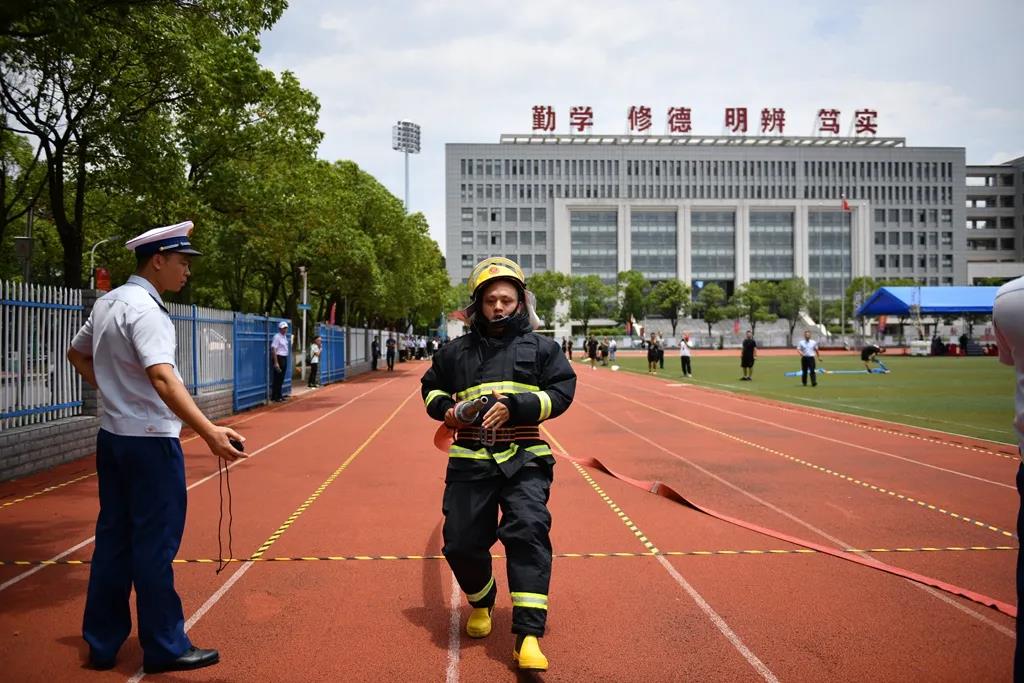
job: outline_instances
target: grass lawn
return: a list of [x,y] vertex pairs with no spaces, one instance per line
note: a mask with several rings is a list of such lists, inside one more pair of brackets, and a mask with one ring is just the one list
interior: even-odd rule
[[[677,351],[669,348],[666,353],[664,370],[659,370],[658,377],[670,382],[684,382],[795,403],[992,440],[1009,444],[1017,444],[1012,425],[1014,410],[1014,373],[1012,368],[1000,365],[995,357],[940,358],[897,356],[882,357],[891,373],[883,375],[819,375],[818,387],[803,387],[799,377],[785,377],[785,372],[799,369],[799,356],[763,356],[756,361],[753,382],[740,382],[739,353],[734,357],[702,357],[697,350],[692,360],[694,378],[682,379]],[[864,369],[858,356],[828,356],[823,367],[829,370]],[[646,360],[641,357],[619,357],[620,370],[646,374]]]

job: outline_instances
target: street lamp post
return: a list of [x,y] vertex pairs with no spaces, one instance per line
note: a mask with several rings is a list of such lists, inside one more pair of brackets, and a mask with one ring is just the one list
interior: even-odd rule
[[112,238],[106,238],[94,244],[90,251],[90,270],[89,289],[93,291],[95,283],[95,252],[98,246],[110,241]]
[[410,121],[400,120],[393,126],[392,149],[404,152],[405,172],[405,212],[409,212],[409,153],[418,154],[420,150],[420,126]]

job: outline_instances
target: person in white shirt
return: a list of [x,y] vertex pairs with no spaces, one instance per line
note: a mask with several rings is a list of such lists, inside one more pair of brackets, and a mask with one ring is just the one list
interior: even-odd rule
[[[1024,277],[1007,282],[997,291],[993,306],[993,324],[996,334],[1000,363],[1015,366],[1016,379],[1014,424],[1018,439],[1019,452],[1024,453]],[[1016,486],[1020,500],[1017,518],[1017,538],[1024,537],[1024,465],[1019,463],[1016,475]],[[1024,680],[1024,653],[1018,628],[1014,659],[1014,681]],[[1019,549],[1016,565],[1016,589],[1018,606],[1024,598],[1024,557]]]
[[609,347],[609,355],[610,359],[613,364],[616,362],[617,342],[614,337],[610,339],[608,349]]
[[290,339],[288,335],[288,322],[280,321],[279,330],[272,339],[271,346],[271,356],[273,369],[272,400],[276,402],[281,402],[285,400],[282,394],[285,374],[288,369],[288,360],[290,344]]
[[680,348],[679,353],[681,361],[681,369],[684,377],[692,377],[691,356],[691,348],[688,335],[683,335],[680,341]]
[[173,559],[181,543],[185,523],[187,499],[184,460],[179,436],[182,420],[202,438],[214,454],[227,461],[247,457],[239,449],[244,438],[230,428],[214,425],[196,406],[177,371],[175,357],[175,329],[160,294],[181,291],[190,276],[192,258],[201,254],[190,246],[191,220],[179,224],[150,230],[126,243],[136,256],[137,270],[126,283],[97,300],[87,321],[74,337],[66,356],[79,375],[100,392],[103,402],[96,452],[99,508],[82,629],[83,637],[89,646],[89,668],[104,670],[114,668],[118,651],[133,629],[129,598],[134,586],[138,616],[138,634],[143,653],[143,670],[148,673],[195,669],[216,664],[220,658],[217,650],[195,648],[186,633],[181,601],[174,587]]
[[312,388],[319,386],[319,366],[322,347],[322,337],[318,334],[314,339],[309,349],[310,371],[307,387]]
[[801,357],[801,372],[802,384],[806,387],[809,374],[812,386],[817,386],[816,361],[820,361],[820,354],[817,341],[812,340],[810,330],[805,330],[804,335],[804,339],[798,343],[797,348],[798,352]]

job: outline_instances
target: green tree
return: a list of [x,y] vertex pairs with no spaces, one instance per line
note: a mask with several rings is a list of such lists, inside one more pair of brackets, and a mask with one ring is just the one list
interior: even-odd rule
[[646,317],[650,308],[649,296],[652,285],[639,271],[630,270],[618,273],[617,277],[619,304],[618,317],[619,321],[625,324],[633,317],[637,320],[641,320]]
[[675,336],[679,318],[690,310],[691,302],[691,291],[690,287],[676,279],[659,282],[652,290],[649,297],[651,308],[657,313],[669,319],[672,329],[673,336]]
[[598,275],[589,275],[583,276],[575,275],[571,277],[570,292],[570,317],[581,322],[584,329],[584,336],[588,333],[590,320],[609,314],[611,301],[615,295],[615,287],[604,283]]
[[775,284],[773,306],[780,316],[786,318],[788,322],[788,331],[787,344],[793,346],[793,334],[802,312],[807,308],[809,301],[809,290],[806,282],[803,278],[795,277],[780,281]]
[[736,291],[732,299],[731,304],[739,317],[747,319],[750,324],[750,328],[756,335],[756,327],[758,322],[770,322],[777,320],[778,316],[770,311],[772,303],[777,300],[775,283],[768,281],[752,281],[743,284]]
[[712,326],[728,316],[728,310],[726,306],[727,297],[726,293],[722,287],[713,282],[707,284],[702,288],[693,304],[693,310],[702,317],[708,328],[708,337],[712,337]]
[[531,275],[527,280],[527,287],[534,295],[536,299],[536,311],[539,318],[548,326],[553,326],[555,322],[555,308],[559,302],[568,299],[571,282],[570,277],[563,273],[551,270]]

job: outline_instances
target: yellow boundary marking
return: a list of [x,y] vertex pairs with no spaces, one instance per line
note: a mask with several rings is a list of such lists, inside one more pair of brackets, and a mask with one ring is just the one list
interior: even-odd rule
[[[590,485],[593,489],[620,519],[641,543],[646,547],[651,555],[661,554],[657,548],[619,507],[590,476],[589,472],[570,457],[570,462],[577,471]],[[541,425],[541,429],[560,451],[568,456],[568,452],[545,426]]]
[[318,498],[327,488],[376,437],[392,420],[413,396],[419,393],[418,389],[406,396],[402,402],[340,466],[290,515],[247,560],[251,561],[259,560],[263,555],[295,522]]
[[972,525],[990,530],[1014,539],[1015,534],[985,522],[962,515],[923,501],[816,464],[774,449],[681,417],[607,389],[593,387],[598,391],[612,395],[692,426],[721,436],[759,450],[776,455],[820,472],[828,474],[848,482],[937,512]]
[[[11,500],[0,503],[0,510],[13,505],[78,482],[97,475],[96,470],[64,482],[50,486],[30,494]],[[256,418],[285,407],[284,405],[277,405],[251,414],[238,421],[222,426],[234,427]],[[292,405],[304,400],[306,395],[314,392],[305,392],[288,403]],[[181,440],[182,445],[200,438],[197,434],[193,435]]]
[[[803,548],[785,549],[730,549],[673,551],[621,552],[557,553],[552,556],[559,558],[580,559],[634,558],[660,555],[670,557],[690,556],[695,557],[752,555],[816,555],[819,551]],[[260,562],[403,561],[415,560],[422,561],[437,561],[445,559],[443,555],[333,555],[327,556],[266,557],[252,558],[224,558],[225,563]],[[1018,546],[949,546],[938,547],[864,548],[843,548],[843,552],[858,553],[903,553],[1013,551],[1019,550]],[[92,564],[90,560],[26,560],[10,561],[0,560],[0,566],[64,565],[75,566]],[[172,560],[176,564],[217,564],[220,560],[213,558],[181,558]],[[505,559],[506,555],[492,554],[492,559]]]

